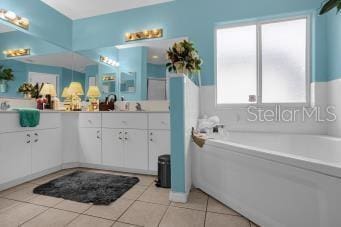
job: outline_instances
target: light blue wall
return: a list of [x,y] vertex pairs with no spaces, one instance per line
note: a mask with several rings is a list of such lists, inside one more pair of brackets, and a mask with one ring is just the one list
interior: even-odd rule
[[[124,43],[124,36],[126,32],[129,32],[152,28],[164,28],[164,38],[173,38],[187,36],[195,43],[204,61],[202,73],[202,84],[207,85],[214,85],[214,28],[217,23],[225,22],[238,21],[248,19],[257,19],[274,16],[295,14],[298,12],[315,10],[319,9],[322,0],[260,0],[256,1],[244,0],[196,0],[176,0],[176,1],[168,3],[121,12],[90,18],[75,21],[73,32],[73,46],[75,50],[89,49],[120,44]],[[317,43],[313,48],[314,55],[313,72],[317,74],[312,76],[312,80],[325,80],[327,72],[325,63],[323,43],[325,29],[324,19],[318,16],[316,23],[316,29],[313,35]]]
[[184,117],[185,109],[184,79],[183,77],[170,78],[170,102],[171,142],[171,190],[174,192],[180,192],[185,193],[185,155],[184,151],[185,147],[185,131],[184,124],[185,126],[185,121]]
[[48,41],[61,46],[68,49],[72,49],[72,21],[60,13],[50,7],[39,0],[0,0],[0,8],[10,10],[14,12],[18,15],[28,18],[30,21],[30,27],[28,31],[21,29],[21,30],[30,34]]
[[341,16],[340,14],[336,14],[335,10],[326,15],[327,19],[328,27],[327,34],[328,40],[327,38],[328,48],[328,80],[330,80],[341,79],[341,66],[340,62],[341,58]]
[[120,93],[120,96],[124,96],[125,100],[147,100],[147,57],[148,51],[146,47],[134,47],[132,48],[128,48],[120,49],[118,54],[119,58],[120,67],[119,68],[120,72],[136,72],[136,93]]
[[161,65],[148,63],[147,66],[147,77],[164,78],[166,77],[166,67],[165,65]]
[[43,40],[34,37],[25,33],[17,31],[12,31],[14,32],[0,33],[0,60],[2,59],[6,59],[6,57],[1,53],[5,50],[12,49],[28,48],[31,50],[31,54],[32,56],[37,55],[43,55],[59,53],[66,52],[67,50],[58,46],[52,44]]

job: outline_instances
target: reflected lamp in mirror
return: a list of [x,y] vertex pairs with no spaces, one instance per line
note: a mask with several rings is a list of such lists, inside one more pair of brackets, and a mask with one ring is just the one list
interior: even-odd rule
[[87,97],[89,97],[90,104],[89,109],[89,111],[98,111],[99,109],[99,101],[98,99],[101,95],[101,93],[98,87],[96,86],[89,86],[88,92],[87,93]]
[[82,98],[78,97],[84,95],[84,91],[82,86],[80,82],[71,82],[69,86],[68,92],[70,93],[71,97],[71,110],[74,111],[80,111],[81,109],[81,99]]
[[8,10],[2,9],[0,9],[0,17],[1,19],[17,26],[23,28],[27,30],[29,29],[29,25],[30,23],[28,19],[23,17],[21,17],[17,15],[13,12]]
[[64,107],[65,111],[70,111],[71,109],[71,94],[69,92],[69,87],[65,87],[63,90],[62,95],[61,97],[64,98]]
[[46,109],[54,109],[54,100],[52,100],[52,97],[56,97],[57,96],[56,91],[55,85],[46,83],[47,84],[44,84],[40,92],[40,95],[45,96],[47,98],[47,102],[45,106]]

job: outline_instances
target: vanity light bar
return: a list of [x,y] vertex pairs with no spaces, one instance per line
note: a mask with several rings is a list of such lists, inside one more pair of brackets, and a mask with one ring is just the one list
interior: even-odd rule
[[27,49],[21,48],[23,49],[7,50],[3,51],[3,53],[6,57],[10,58],[11,57],[16,57],[30,55],[30,49],[26,48]]
[[119,67],[119,63],[114,60],[109,58],[105,56],[100,56],[100,62],[102,62],[109,65],[116,67]]
[[0,19],[4,20],[5,21],[9,22],[15,25],[27,30],[29,29],[29,21],[28,19],[23,17],[17,16],[14,12],[3,9],[0,9]]
[[159,38],[163,37],[163,29],[154,29],[152,30],[147,30],[139,32],[131,33],[126,33],[126,42],[138,40],[149,39]]

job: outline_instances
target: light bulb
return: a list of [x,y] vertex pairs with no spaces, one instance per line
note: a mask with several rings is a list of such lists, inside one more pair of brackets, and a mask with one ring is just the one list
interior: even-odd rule
[[5,14],[5,17],[10,20],[15,20],[17,17],[15,13],[11,11],[7,11]]

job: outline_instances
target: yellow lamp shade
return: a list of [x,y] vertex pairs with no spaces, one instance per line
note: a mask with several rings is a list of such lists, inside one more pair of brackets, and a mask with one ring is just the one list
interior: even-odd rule
[[63,90],[62,95],[63,98],[67,98],[71,96],[69,92],[69,88],[67,87],[66,86]]
[[96,86],[89,86],[88,92],[87,93],[87,97],[91,97],[96,98],[101,96],[101,93],[98,87]]
[[77,82],[71,82],[69,86],[68,92],[70,93],[68,94],[75,95],[79,95],[77,96],[84,95],[84,91],[82,86],[81,83]]
[[40,92],[40,94],[45,96],[47,95],[51,95],[49,96],[55,97],[57,96],[56,91],[56,89],[54,85],[52,84],[47,84],[49,83],[45,84],[44,84]]

